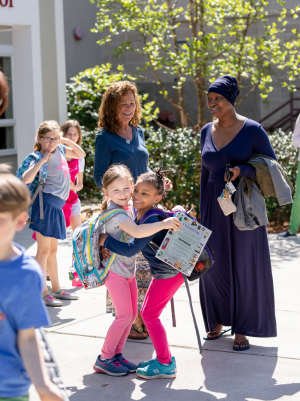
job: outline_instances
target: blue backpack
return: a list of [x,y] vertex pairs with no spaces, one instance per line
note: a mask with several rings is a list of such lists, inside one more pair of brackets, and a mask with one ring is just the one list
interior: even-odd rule
[[[42,190],[44,186],[47,176],[47,163],[44,163],[41,167],[38,173],[32,182],[26,185],[30,192],[32,198],[30,203],[28,212],[29,216],[28,223],[31,224],[31,208],[38,194],[39,195],[40,207],[40,218],[44,220],[43,207],[43,203]],[[28,169],[31,163],[35,161],[36,163],[42,159],[43,155],[41,152],[37,151],[36,152],[30,153],[23,161],[21,165],[18,169],[16,173],[17,178],[21,180],[23,175]],[[63,156],[65,157],[65,149],[62,145],[58,145],[58,147]]]

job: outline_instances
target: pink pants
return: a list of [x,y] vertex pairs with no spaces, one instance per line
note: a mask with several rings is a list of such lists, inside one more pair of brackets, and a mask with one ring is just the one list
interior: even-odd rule
[[135,277],[130,278],[126,278],[110,271],[106,280],[105,281],[105,285],[109,292],[114,306],[116,310],[116,318],[108,330],[101,354],[101,359],[110,359],[115,355],[122,352],[131,327],[137,315],[137,286]]
[[151,283],[145,297],[141,312],[144,323],[147,329],[156,352],[158,361],[161,363],[171,363],[171,354],[165,329],[162,324],[159,318],[165,306],[170,300],[184,282],[183,276],[180,272],[175,277],[167,279],[152,279]]

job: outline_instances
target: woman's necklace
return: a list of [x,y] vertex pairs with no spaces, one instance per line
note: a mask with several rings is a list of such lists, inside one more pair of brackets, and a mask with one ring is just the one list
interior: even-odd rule
[[[123,135],[125,134],[120,131],[119,132],[120,135],[125,139],[127,144],[130,144],[129,135],[130,137],[130,132],[128,132],[128,128],[126,132],[126,137]],[[128,126],[128,127],[130,131],[130,126]]]

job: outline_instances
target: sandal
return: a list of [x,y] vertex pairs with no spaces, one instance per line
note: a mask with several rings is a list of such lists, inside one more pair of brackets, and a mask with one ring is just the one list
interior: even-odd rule
[[136,339],[140,340],[147,339],[148,335],[148,334],[143,331],[143,326],[139,327],[138,327],[134,324],[133,324],[129,333],[128,338],[131,339]]
[[148,331],[144,323],[142,324],[143,332],[148,334],[149,335]]
[[220,336],[210,337],[203,337],[204,340],[209,340],[207,341],[219,339],[221,336],[231,330],[231,328],[230,328],[226,330],[219,329],[208,333],[214,334],[212,333],[221,332],[219,335]]
[[61,289],[57,292],[53,292],[53,296],[59,299],[68,300],[78,300],[78,296],[75,294],[71,294]]
[[[250,347],[249,340],[246,338],[240,341],[234,340],[235,341],[233,342],[238,344],[238,347],[234,347],[233,345],[233,350],[236,351],[245,351],[250,349]],[[244,347],[242,347],[239,345],[245,341],[249,342],[248,343],[248,346]]]

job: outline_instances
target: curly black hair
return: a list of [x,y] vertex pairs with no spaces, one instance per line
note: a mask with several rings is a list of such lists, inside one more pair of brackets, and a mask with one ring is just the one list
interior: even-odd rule
[[161,195],[163,199],[164,198],[165,198],[167,194],[166,185],[164,180],[166,176],[166,174],[170,172],[172,170],[162,170],[162,166],[161,166],[151,171],[150,171],[139,176],[136,182],[140,181],[147,182],[151,184],[156,188],[158,195]]

